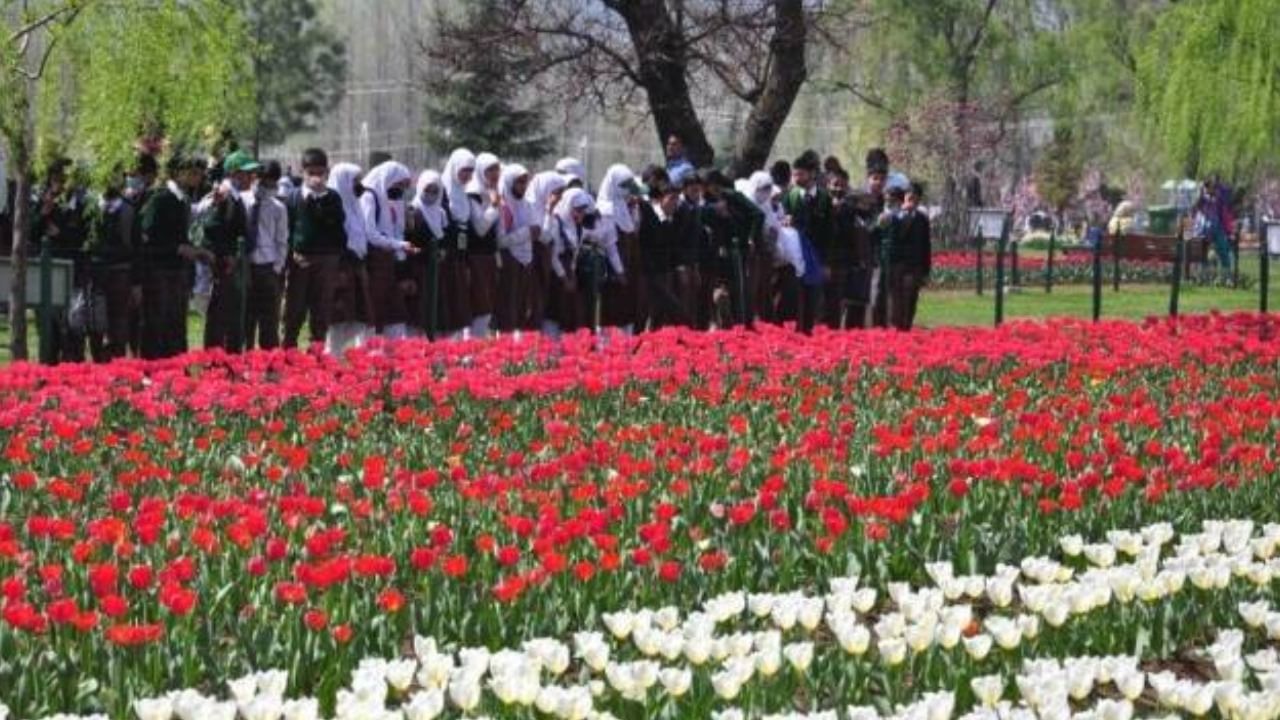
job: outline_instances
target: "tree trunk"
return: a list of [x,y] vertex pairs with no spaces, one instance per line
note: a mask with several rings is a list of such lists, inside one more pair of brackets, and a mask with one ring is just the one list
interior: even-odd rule
[[969,156],[969,80],[967,67],[959,65],[952,70],[954,114],[952,120],[955,137],[955,147],[946,157],[942,221],[940,231],[945,246],[962,247],[970,240],[967,220],[968,210],[967,194],[963,192],[964,180],[967,174],[965,164],[973,161]]
[[10,137],[11,165],[15,175],[15,191],[13,211],[13,243],[11,257],[13,275],[9,298],[10,356],[13,361],[27,360],[29,355],[28,348],[26,289],[30,227],[32,169],[31,164],[32,134],[31,89],[28,84],[26,92],[20,93],[16,100],[19,123],[19,131],[15,137]]
[[678,134],[683,141],[688,158],[697,167],[711,166],[715,154],[694,107],[686,74],[687,60],[683,39],[666,8],[664,0],[631,0],[613,5],[626,22],[638,60],[637,73],[641,85],[645,90],[661,145],[672,134]]
[[761,95],[752,108],[738,142],[736,156],[731,167],[734,176],[745,177],[751,172],[763,168],[768,161],[778,134],[790,113],[795,100],[808,77],[805,57],[807,29],[803,0],[778,0],[775,6],[775,17],[773,34],[770,40],[770,70]]

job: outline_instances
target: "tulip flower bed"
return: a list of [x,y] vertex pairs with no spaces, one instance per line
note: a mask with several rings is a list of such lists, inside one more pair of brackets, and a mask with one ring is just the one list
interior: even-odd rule
[[[929,286],[939,289],[975,288],[977,282],[976,258],[972,252],[948,251],[934,254]],[[1058,253],[1054,258],[1053,279],[1054,285],[1086,285],[1092,282],[1093,265],[1092,255],[1087,252]],[[1172,263],[1158,260],[1135,260],[1125,259],[1120,262],[1120,281],[1126,284],[1169,284],[1172,280]],[[1019,259],[1019,280],[1023,286],[1043,286],[1047,275],[1047,259],[1037,255],[1021,255]],[[994,282],[996,257],[992,250],[984,252],[984,282],[989,285]],[[1111,283],[1113,278],[1113,260],[1107,255],[1103,260],[1104,282]],[[1011,256],[1006,256],[1006,273],[1011,283],[1012,263]]]
[[62,711],[157,720],[206,718],[657,717],[939,717],[1037,712],[1040,717],[1194,714],[1208,699],[1225,716],[1278,716],[1280,503],[1275,443],[1280,439],[1280,340],[1270,319],[1244,315],[1137,324],[1024,323],[992,331],[821,333],[807,340],[771,327],[756,333],[662,333],[636,338],[389,345],[335,359],[309,354],[193,355],[163,363],[7,368],[0,379],[0,704],[24,720]]

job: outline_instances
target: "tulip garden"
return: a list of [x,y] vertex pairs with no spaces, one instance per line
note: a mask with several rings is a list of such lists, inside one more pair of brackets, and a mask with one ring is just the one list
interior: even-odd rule
[[705,334],[665,331],[649,335],[373,345],[338,359],[312,353],[200,354],[154,363],[0,369],[0,718],[96,717],[145,720],[522,718],[913,719],[1280,717],[1280,326],[1267,316],[1209,315],[1139,323],[1019,322],[994,330],[793,334],[778,328]]

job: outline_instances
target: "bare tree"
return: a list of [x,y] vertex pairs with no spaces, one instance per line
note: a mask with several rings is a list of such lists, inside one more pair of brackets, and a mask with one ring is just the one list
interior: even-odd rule
[[809,74],[805,53],[812,42],[834,42],[840,21],[852,17],[855,3],[829,3],[822,0],[500,0],[502,22],[479,28],[442,16],[438,37],[424,43],[424,49],[447,68],[463,69],[479,53],[500,53],[509,67],[526,81],[543,81],[540,87],[566,101],[592,100],[600,108],[627,107],[643,92],[660,143],[672,133],[682,136],[691,161],[702,167],[712,164],[715,154],[698,111],[699,99],[733,97],[750,107],[737,139],[730,169],[738,174],[763,165]]

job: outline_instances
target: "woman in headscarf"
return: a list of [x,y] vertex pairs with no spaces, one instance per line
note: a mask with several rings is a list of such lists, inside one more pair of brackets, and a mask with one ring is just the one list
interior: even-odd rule
[[554,240],[554,230],[550,225],[554,217],[554,209],[567,185],[567,179],[553,170],[536,174],[532,179],[526,197],[531,197],[530,206],[532,221],[539,230],[537,240],[533,245],[533,256],[530,320],[532,327],[540,329],[544,327],[548,317],[547,311],[551,289],[551,247]]
[[572,157],[564,157],[556,163],[555,170],[565,178],[569,187],[586,187],[587,181],[585,167],[579,159]]
[[443,183],[441,173],[427,169],[419,175],[407,220],[406,239],[417,248],[417,254],[409,258],[405,265],[413,285],[412,293],[405,300],[411,330],[434,339],[441,327],[449,327],[450,321],[442,317],[440,268],[446,255],[444,247],[448,218],[443,202]]
[[347,245],[339,271],[334,296],[333,320],[325,339],[327,353],[340,355],[351,347],[357,347],[364,342],[372,320],[368,281],[365,263],[368,247],[367,236],[358,198],[363,189],[361,182],[362,171],[359,166],[349,163],[339,163],[331,169],[327,186],[338,195],[342,202]]
[[644,316],[638,284],[627,283],[626,270],[639,267],[638,221],[636,205],[641,191],[632,171],[624,165],[617,164],[609,168],[599,188],[596,202],[601,215],[599,238],[601,246],[608,260],[609,274],[605,302],[606,310],[605,323],[619,327],[628,333],[632,332],[637,318]]
[[446,213],[444,252],[441,267],[441,296],[444,309],[441,329],[457,336],[469,334],[473,315],[470,302],[471,284],[468,257],[471,234],[471,217],[472,205],[465,188],[473,179],[476,167],[476,158],[468,149],[457,149],[450,155],[441,177],[444,195],[442,204]]
[[[793,278],[777,276],[792,273],[796,278],[803,277],[806,267],[799,236],[794,229],[783,224],[775,202],[776,186],[769,172],[759,171],[754,173],[746,180],[739,180],[734,189],[752,200],[760,209],[764,216],[764,241],[766,248],[765,257],[770,261],[771,267],[760,267],[756,273],[755,298],[756,307],[769,320],[774,321],[780,319],[775,315],[778,302],[777,293]],[[771,275],[776,281],[766,281]]]
[[590,233],[587,225],[595,224],[598,220],[594,202],[589,194],[580,188],[568,188],[563,194],[549,219],[548,227],[551,232],[551,257],[552,283],[550,315],[554,318],[555,327],[548,328],[552,336],[561,331],[572,332],[584,326],[583,299],[579,290],[578,267],[583,241]]
[[397,162],[387,161],[372,169],[363,181],[366,191],[359,200],[369,248],[367,262],[373,311],[378,332],[389,339],[401,339],[407,336],[407,317],[404,300],[404,293],[399,283],[398,264],[404,262],[408,254],[418,250],[404,239],[406,211],[404,197],[413,179],[407,167]]
[[497,302],[497,286],[499,265],[498,252],[498,240],[500,225],[501,198],[498,187],[501,172],[499,159],[491,153],[482,153],[475,158],[475,172],[465,191],[470,201],[469,224],[471,234],[468,244],[468,264],[470,276],[471,332],[473,337],[482,338],[488,336]]
[[531,296],[534,285],[533,280],[534,246],[541,231],[540,225],[535,220],[532,205],[524,199],[531,180],[529,171],[521,165],[513,164],[502,169],[499,186],[502,203],[499,236],[501,266],[500,270],[497,314],[498,328],[506,332],[537,327],[531,324]]

